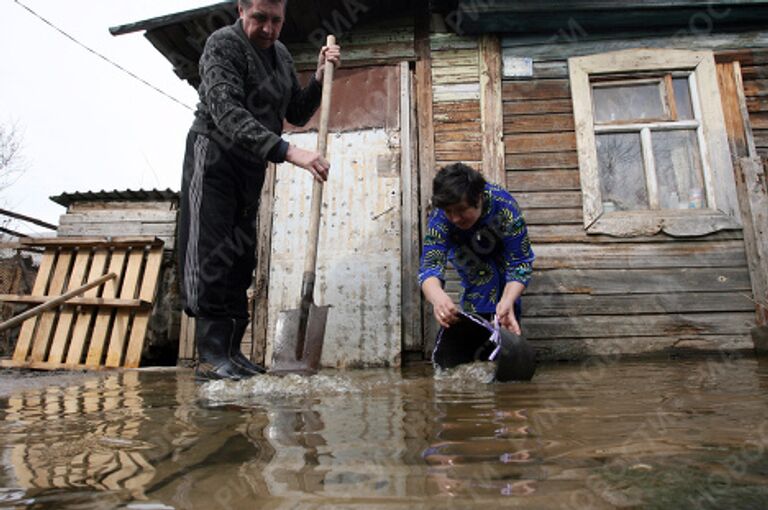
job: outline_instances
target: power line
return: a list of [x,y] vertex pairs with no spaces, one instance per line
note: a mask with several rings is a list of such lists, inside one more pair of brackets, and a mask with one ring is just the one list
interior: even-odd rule
[[123,72],[171,100],[192,111],[193,108],[166,92],[125,68],[104,55],[86,45],[33,10],[18,0],[13,1],[34,16],[59,33],[79,46]]

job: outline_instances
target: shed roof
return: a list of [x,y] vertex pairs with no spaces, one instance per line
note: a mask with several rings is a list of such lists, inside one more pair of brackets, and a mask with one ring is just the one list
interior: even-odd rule
[[[143,31],[145,36],[172,64],[177,75],[195,87],[199,86],[198,63],[207,37],[217,29],[232,23],[237,19],[237,0],[214,3],[208,6],[117,26],[109,29],[114,36]],[[412,2],[405,0],[368,0],[362,1],[340,0],[291,0],[288,4],[285,23],[280,40],[289,45],[293,42],[305,43],[309,41],[319,48],[326,35],[332,33],[338,36],[350,30],[361,21],[373,19],[385,12],[400,13],[408,11]]]
[[156,189],[146,190],[129,190],[95,191],[63,193],[59,195],[50,197],[50,200],[62,206],[67,207],[77,202],[97,202],[120,201],[133,201],[137,202],[148,201],[167,201],[178,200],[179,193],[170,189],[160,190]]

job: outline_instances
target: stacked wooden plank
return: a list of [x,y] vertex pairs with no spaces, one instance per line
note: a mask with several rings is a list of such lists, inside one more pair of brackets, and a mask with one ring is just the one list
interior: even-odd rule
[[12,361],[5,365],[41,369],[91,369],[123,367],[135,368],[139,366],[148,324],[157,288],[163,253],[163,242],[153,237],[129,238],[62,238],[27,240],[23,244],[45,247],[31,296],[8,295],[0,296],[1,301],[21,303],[43,304],[112,273],[114,277],[57,307],[30,318],[22,324]]

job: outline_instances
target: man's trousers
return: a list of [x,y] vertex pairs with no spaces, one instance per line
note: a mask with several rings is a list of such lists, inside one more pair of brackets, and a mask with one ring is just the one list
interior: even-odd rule
[[248,318],[247,291],[252,281],[256,260],[255,256],[259,199],[265,176],[265,165],[246,160],[208,135],[190,132],[187,141],[183,171],[178,239],[179,265],[182,283],[182,293],[185,309],[191,316],[215,319],[222,318]]

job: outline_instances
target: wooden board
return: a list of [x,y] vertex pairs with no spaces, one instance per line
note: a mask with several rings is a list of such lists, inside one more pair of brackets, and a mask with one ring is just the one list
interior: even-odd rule
[[[78,315],[72,335],[72,340],[66,358],[66,363],[72,366],[80,364],[84,350],[86,338],[91,324],[92,318],[98,309],[89,307],[82,310]],[[92,257],[88,280],[90,281],[95,279],[106,271],[106,265],[110,254],[108,249],[101,248],[94,251]],[[95,288],[85,293],[85,298],[97,298],[100,293],[99,288]]]
[[179,347],[179,353],[178,357],[180,362],[187,361],[191,361],[196,358],[195,345],[195,319],[186,314],[186,312],[182,311],[181,316]]
[[[94,298],[81,298],[75,297],[67,301],[67,305],[78,306],[105,306],[119,308],[145,308],[151,305],[151,303],[138,299],[116,299]],[[38,296],[11,294],[0,294],[0,302],[23,304],[32,304],[39,305],[48,302],[52,298],[45,296]]]
[[[127,339],[131,316],[131,310],[125,309],[121,309],[116,311],[108,346],[107,351],[106,366],[111,367],[117,367],[121,364],[123,352]],[[122,282],[119,298],[126,299],[135,297],[139,283],[139,275],[144,257],[144,249],[132,249],[129,255],[126,272]]]
[[512,81],[505,81],[502,89],[503,99],[507,101],[522,100],[520,99],[533,100],[571,99],[569,83],[568,79],[557,79],[555,80]]
[[523,300],[523,308],[526,317],[562,317],[563,307],[567,308],[572,317],[603,315],[623,316],[627,314],[627,310],[632,310],[634,314],[678,314],[710,312],[715,313],[750,312],[755,308],[748,293],[735,291],[723,293],[704,292],[608,296],[602,295],[575,294],[559,295],[524,295]]
[[666,313],[641,315],[637,314],[618,316],[612,315],[564,317],[528,318],[523,321],[523,329],[529,339],[580,338],[594,339],[604,337],[635,336],[665,336],[673,337],[707,335],[730,335],[747,336],[755,313],[750,312],[733,312],[725,314],[701,313],[677,314]]
[[161,268],[163,244],[154,238],[119,240],[113,244],[103,239],[82,239],[75,243],[70,239],[61,239],[60,245],[53,240],[34,240],[46,248],[32,293],[28,299],[12,299],[18,302],[33,302],[46,301],[94,280],[109,272],[115,273],[118,277],[88,291],[82,296],[28,320],[23,323],[11,366],[49,370],[62,369],[100,369],[106,367],[138,367]]
[[[104,348],[110,329],[110,325],[113,318],[114,310],[105,308],[101,308],[97,313],[91,336],[90,344],[87,353],[86,366],[98,366],[102,364]],[[111,255],[108,272],[120,275],[124,275],[124,265],[128,250],[125,248],[115,248]],[[108,298],[113,298],[117,297],[120,283],[124,279],[121,277],[116,281],[111,281],[106,283],[102,292],[102,296]]]
[[717,268],[742,267],[746,265],[746,260],[743,242],[739,241],[693,241],[682,243],[664,243],[584,244],[579,243],[559,244],[540,244],[535,247],[536,259],[535,266],[537,270],[556,269],[633,269],[668,268],[712,268],[715,272]]
[[[61,312],[49,356],[50,361],[56,363],[63,361],[64,352],[68,343],[68,338],[73,320],[75,316],[75,312],[72,307],[67,307]],[[66,290],[70,291],[84,284],[85,274],[90,256],[90,251],[83,250],[78,252],[75,259],[71,276]]]
[[509,190],[513,192],[522,191],[580,191],[579,170],[540,170],[530,171],[516,170],[514,171],[506,172],[506,185]]
[[568,151],[564,152],[534,153],[527,153],[507,155],[506,160],[506,164],[507,170],[523,170],[546,169],[578,169],[578,154],[574,151]]
[[576,150],[576,136],[574,132],[563,132],[561,133],[511,134],[504,137],[504,142],[507,154],[549,153],[554,152],[558,153]]
[[730,292],[737,291],[750,292],[749,272],[746,267],[736,268],[634,269],[630,270],[620,269],[558,269],[539,272],[532,282],[528,290],[527,294],[591,294],[628,295],[650,293],[699,292]]
[[572,113],[573,108],[571,98],[564,99],[524,100],[505,100],[504,105],[504,111],[505,119],[509,116],[531,114],[545,114],[568,113]]
[[[151,312],[151,309],[137,311],[134,317],[126,352],[122,366],[130,368],[134,368],[139,366],[143,347]],[[156,293],[162,264],[163,252],[163,247],[154,247],[146,254],[146,261],[142,278],[138,287],[138,299],[149,301],[153,300]],[[118,362],[117,366],[121,366]]]
[[481,90],[480,104],[482,124],[482,173],[492,182],[500,183],[504,182],[505,166],[505,152],[503,142],[504,123],[502,106],[501,51],[499,39],[492,35],[483,35],[480,42],[480,59],[479,66]]
[[[50,276],[57,254],[58,249],[49,247],[44,252],[34,285],[33,284],[32,295],[42,295],[46,293]],[[23,323],[18,338],[13,358],[13,363],[19,363],[23,362],[27,359],[32,341],[37,319],[33,317]]]
[[[682,242],[677,238],[662,234],[644,235],[633,237],[616,237],[607,235],[587,234],[582,225],[573,225],[568,224],[562,225],[530,226],[529,235],[534,247],[539,243],[593,243],[597,244],[650,242],[654,243],[663,242]],[[714,241],[727,240],[743,240],[743,233],[738,230],[728,230],[707,234],[706,239]]]
[[547,361],[558,360],[578,360],[592,358],[596,356],[634,356],[692,354],[719,354],[728,351],[753,351],[752,342],[748,335],[727,334],[723,335],[693,334],[673,335],[665,334],[658,336],[631,337],[619,336],[596,338],[571,338],[539,339],[532,342],[537,354],[538,359]]

